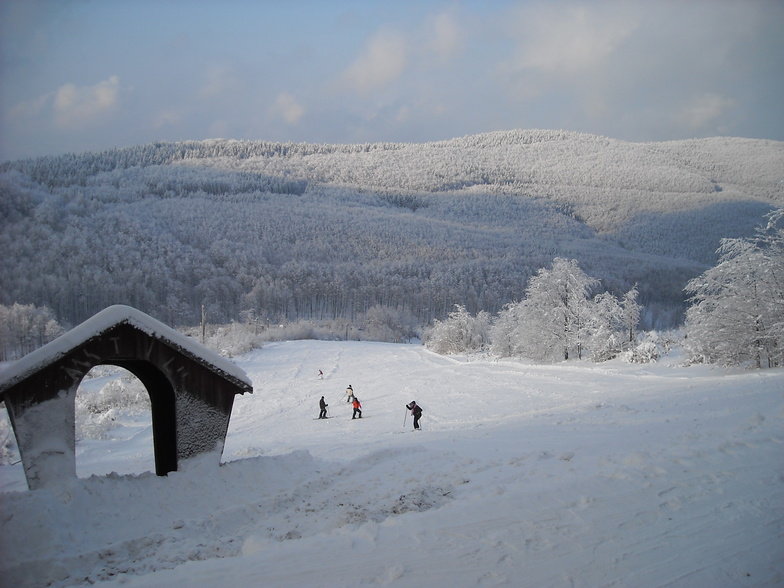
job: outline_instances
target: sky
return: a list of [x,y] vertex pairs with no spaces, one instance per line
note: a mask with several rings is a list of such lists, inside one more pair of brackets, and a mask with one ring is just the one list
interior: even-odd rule
[[631,141],[657,141],[710,136],[732,136],[784,140],[784,0],[607,0],[603,1],[453,0],[0,0],[0,161],[56,154],[101,150],[153,142],[215,138],[323,143],[406,142],[435,141],[484,132],[517,129],[559,129],[591,133]]

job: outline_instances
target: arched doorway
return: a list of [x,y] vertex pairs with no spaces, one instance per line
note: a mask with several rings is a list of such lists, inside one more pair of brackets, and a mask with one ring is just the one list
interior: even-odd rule
[[138,474],[155,471],[154,437],[152,427],[151,401],[147,390],[139,379],[126,369],[109,365],[100,365],[93,368],[85,375],[76,392],[75,406],[76,474],[80,479],[96,475],[105,475],[113,472],[121,475]]
[[[173,387],[164,374],[152,364],[146,361],[134,360],[115,360],[97,366],[113,367],[129,374],[143,387],[149,400],[152,441],[152,453],[154,457],[154,472],[159,475],[164,475],[177,469],[177,429],[175,399],[175,395]],[[84,381],[83,377],[79,384],[79,388]],[[77,407],[75,404],[75,419]]]

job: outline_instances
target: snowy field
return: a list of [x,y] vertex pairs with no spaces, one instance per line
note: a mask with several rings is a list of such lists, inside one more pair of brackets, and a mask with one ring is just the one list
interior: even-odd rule
[[[283,587],[388,585],[404,587],[545,586],[693,587],[784,586],[784,370],[749,371],[677,366],[677,357],[649,365],[569,363],[552,366],[434,355],[422,347],[374,343],[302,341],[270,344],[236,360],[253,381],[255,393],[236,400],[221,466],[216,455],[195,459],[165,478],[142,472],[153,469],[150,417],[118,420],[107,441],[82,441],[76,449],[79,478],[54,489],[27,491],[21,465],[0,467],[0,583],[9,587],[94,584],[135,587]],[[351,407],[341,399],[350,383],[362,403],[364,419],[351,421]],[[423,431],[414,432],[404,405],[414,399],[424,408]],[[330,420],[316,420],[321,394],[329,404]],[[98,377],[89,382],[85,394],[102,385]]]

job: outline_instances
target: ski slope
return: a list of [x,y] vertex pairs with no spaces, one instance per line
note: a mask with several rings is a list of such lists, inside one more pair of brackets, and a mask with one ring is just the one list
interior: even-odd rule
[[[419,346],[360,342],[275,342],[236,360],[253,382],[255,394],[237,398],[220,467],[215,454],[192,460],[164,479],[144,472],[153,469],[150,423],[138,418],[121,421],[109,440],[80,442],[76,467],[81,477],[57,488],[26,491],[21,465],[0,467],[0,583],[4,586],[87,585],[143,587],[352,586],[588,586],[775,586],[784,584],[784,370],[749,371],[677,366],[677,357],[646,365],[576,362],[547,366],[477,357],[442,357]],[[363,405],[363,419],[354,421],[342,395],[350,383]],[[414,399],[424,408],[423,430],[415,433],[404,405]],[[320,395],[328,401],[331,420],[316,420]],[[97,379],[86,383],[86,394],[102,383]]]

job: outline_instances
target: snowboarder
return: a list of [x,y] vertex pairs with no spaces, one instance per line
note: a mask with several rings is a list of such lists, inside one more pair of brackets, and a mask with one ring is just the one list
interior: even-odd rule
[[353,397],[353,413],[352,420],[356,418],[362,418],[361,404],[360,403],[358,399],[359,398]]
[[417,405],[415,401],[411,401],[410,403],[406,405],[406,408],[411,411],[411,413],[413,416],[413,425],[415,430],[420,430],[419,424],[419,420],[422,414],[422,409]]
[[322,396],[319,403],[320,409],[320,414],[318,418],[321,419],[326,419],[327,417],[327,408],[328,404],[325,401],[325,400],[324,396]]
[[354,393],[353,389],[351,385],[350,384],[346,390],[345,394],[347,398],[346,402],[352,402],[354,398]]

